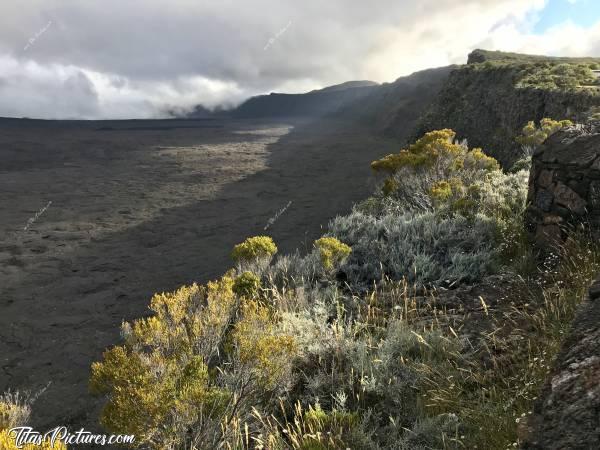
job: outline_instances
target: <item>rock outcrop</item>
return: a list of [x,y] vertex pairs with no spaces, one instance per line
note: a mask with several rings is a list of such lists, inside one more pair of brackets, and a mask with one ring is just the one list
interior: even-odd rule
[[526,123],[532,120],[538,122],[545,116],[556,120],[571,119],[580,122],[587,111],[600,104],[600,95],[591,95],[584,91],[566,91],[516,87],[517,78],[519,67],[518,63],[510,64],[501,64],[481,63],[481,55],[470,56],[470,64],[459,68],[453,71],[438,96],[420,122],[414,136],[419,137],[428,131],[444,128],[450,128],[456,131],[459,138],[467,138],[471,147],[482,147],[486,153],[500,161],[503,167],[510,168],[522,155],[520,146],[514,141]]
[[597,233],[600,228],[600,123],[578,126],[556,133],[537,149],[533,157],[529,188],[527,218],[529,229],[535,236],[537,244],[542,248],[547,248],[564,240],[565,235],[569,230],[582,224],[589,224],[592,231]]
[[[591,287],[573,322],[572,328],[565,340],[551,372],[534,406],[533,414],[519,425],[523,450],[583,450],[600,448],[600,277]],[[549,138],[534,154],[529,189],[528,224],[540,248],[549,249],[563,241],[572,228],[584,225],[592,234],[600,234],[600,123],[591,123],[585,126],[576,126],[559,132]]]
[[573,329],[568,337],[549,377],[534,407],[533,413],[522,426],[526,435],[521,449],[528,450],[590,450],[600,448],[600,278],[590,289],[588,298],[582,306],[574,322]]

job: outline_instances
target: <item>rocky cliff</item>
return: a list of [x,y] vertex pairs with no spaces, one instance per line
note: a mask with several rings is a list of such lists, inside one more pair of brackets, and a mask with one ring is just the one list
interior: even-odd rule
[[600,448],[600,278],[590,289],[588,297],[579,311],[570,334],[566,340],[552,372],[535,405],[533,413],[522,426],[524,437],[523,450],[594,450]]
[[600,124],[592,123],[585,126],[576,126],[551,136],[535,153],[533,157],[528,198],[527,220],[530,230],[535,236],[538,245],[546,246],[561,242],[569,230],[583,223],[589,224],[592,230],[600,230]]
[[545,117],[557,119],[569,118],[577,120],[583,113],[600,104],[600,97],[595,89],[572,88],[566,89],[550,89],[545,86],[537,87],[518,87],[521,80],[525,77],[569,61],[578,64],[589,61],[564,58],[558,59],[493,52],[476,51],[469,56],[469,64],[453,70],[438,96],[421,120],[414,135],[420,135],[433,129],[446,128],[453,128],[460,137],[468,138],[470,145],[483,147],[486,152],[499,160],[507,168],[519,158],[521,151],[515,140],[522,127],[530,120],[538,121]]
[[[534,407],[533,414],[520,424],[523,443],[522,448],[528,450],[583,450],[600,448],[600,277],[591,287],[573,322],[572,329],[566,338],[559,355]],[[529,189],[529,206],[527,210],[527,220],[539,246],[543,249],[551,249],[562,242],[569,233],[583,225],[593,234],[600,235],[600,123],[591,123],[585,126],[576,126],[552,135],[534,154]]]
[[335,112],[347,105],[360,100],[370,94],[378,85],[372,82],[361,81],[363,82],[349,82],[301,94],[272,93],[268,95],[262,95],[250,98],[235,109],[231,111],[231,115],[236,118],[301,118],[321,116]]

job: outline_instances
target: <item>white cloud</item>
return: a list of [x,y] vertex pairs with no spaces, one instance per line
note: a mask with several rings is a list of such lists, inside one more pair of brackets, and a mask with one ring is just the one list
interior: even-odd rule
[[[467,54],[476,47],[537,53],[573,55],[600,55],[600,23],[587,29],[568,22],[547,30],[541,36],[533,33],[536,15],[546,4],[546,0],[382,0],[377,2],[262,0],[248,2],[241,0],[199,1],[193,0],[173,0],[166,4],[158,0],[83,2],[76,0],[26,0],[19,4],[4,1],[0,5],[0,115],[47,117],[157,117],[174,108],[187,108],[198,103],[213,106],[223,102],[237,102],[252,94],[274,91],[299,92],[353,79],[370,79],[381,82],[425,68],[465,62]],[[33,35],[37,37],[26,51],[22,51]],[[50,21],[52,26],[39,33]]]
[[247,96],[235,83],[212,80],[198,76],[190,76],[168,81],[133,81],[125,77],[107,74],[77,67],[57,64],[40,64],[34,61],[21,61],[5,56],[0,56],[0,116],[48,118],[114,118],[118,119],[133,118],[154,118],[167,116],[169,110],[181,111],[191,109],[199,103],[212,107],[228,102],[238,102]]

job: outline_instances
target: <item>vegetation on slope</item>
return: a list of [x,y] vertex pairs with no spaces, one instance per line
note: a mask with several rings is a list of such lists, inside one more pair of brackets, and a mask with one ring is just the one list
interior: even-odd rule
[[[333,219],[328,234],[317,241],[311,254],[281,255],[275,259],[276,245],[266,236],[250,238],[233,249],[235,267],[213,283],[183,287],[176,292],[155,295],[151,302],[152,317],[123,324],[124,343],[105,352],[103,360],[92,366],[91,390],[108,398],[100,420],[111,432],[136,434],[136,444],[153,448],[304,449],[392,449],[469,448],[504,449],[519,442],[519,432],[586,285],[600,267],[600,252],[574,239],[561,248],[561,255],[537,270],[523,229],[522,214],[525,207],[527,168],[505,174],[491,157],[456,140],[454,131],[445,129],[429,133],[401,152],[373,162],[373,169],[386,175],[381,189],[346,216]],[[475,296],[470,285],[477,280],[480,291]]]
[[563,63],[582,64],[600,64],[600,58],[586,57],[560,57],[541,55],[534,55],[517,53],[500,51],[493,51],[480,49],[476,49],[471,52],[468,57],[468,64],[473,64],[487,62],[501,62],[524,63],[528,63],[549,62],[559,64]]
[[17,432],[11,430],[15,428],[28,426],[28,422],[31,414],[31,406],[33,399],[18,393],[8,392],[0,395],[0,449],[5,450],[66,450],[66,446],[58,439],[52,443],[51,437],[45,436],[36,444],[30,443],[16,442]]
[[502,68],[511,70],[516,88],[532,88],[553,91],[573,91],[586,90],[591,94],[597,94],[600,87],[599,77],[592,71],[600,69],[600,59],[593,62],[582,62],[566,59],[527,59],[527,55],[522,55],[522,58],[488,59],[484,62],[467,66],[475,70],[481,71],[498,69]]
[[450,128],[456,131],[459,138],[468,138],[471,145],[484,148],[487,154],[498,160],[505,169],[510,168],[521,156],[520,144],[514,141],[524,123],[531,120],[538,122],[545,117],[584,121],[590,109],[600,105],[600,98],[595,70],[600,66],[600,59],[586,58],[556,58],[475,50],[469,57],[469,63],[452,71],[440,92],[419,121],[412,139],[432,130]]

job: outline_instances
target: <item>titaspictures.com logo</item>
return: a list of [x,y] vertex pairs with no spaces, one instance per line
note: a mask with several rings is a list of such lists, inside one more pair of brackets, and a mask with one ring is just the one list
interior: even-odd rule
[[9,434],[14,440],[15,446],[20,449],[27,445],[35,445],[40,446],[45,443],[49,443],[53,449],[61,444],[69,446],[80,445],[98,445],[102,446],[109,445],[122,445],[133,444],[135,439],[135,435],[117,435],[95,434],[82,428],[74,432],[70,432],[66,426],[59,426],[44,433],[37,432],[31,427],[16,427],[9,430]]

